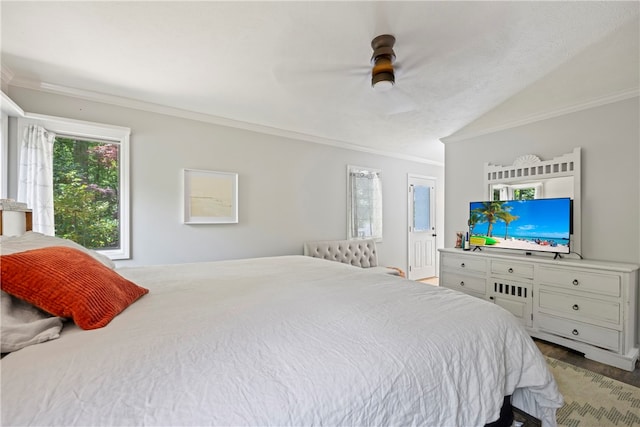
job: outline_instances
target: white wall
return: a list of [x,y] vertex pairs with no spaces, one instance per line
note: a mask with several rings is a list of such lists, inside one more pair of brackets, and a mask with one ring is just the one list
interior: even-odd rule
[[[342,239],[346,237],[346,165],[351,164],[381,169],[383,182],[383,242],[378,245],[381,263],[406,268],[407,248],[407,173],[437,177],[439,187],[437,215],[440,220],[444,209],[443,167],[393,158],[259,133],[21,88],[9,87],[9,95],[24,111],[127,127],[131,128],[131,170],[132,260],[119,262],[118,266],[186,262],[301,253],[304,240],[327,239]],[[185,225],[181,223],[182,201],[181,172],[183,168],[236,172],[239,176],[239,224],[203,225]],[[10,171],[10,191],[15,197],[15,170]],[[15,162],[15,149],[8,155],[14,166]],[[438,235],[442,235],[443,226],[441,220]]]
[[483,166],[485,162],[507,165],[524,154],[534,154],[545,160],[570,152],[576,147],[581,147],[582,187],[582,255],[586,258],[625,262],[640,263],[640,169],[638,160],[640,156],[640,110],[638,97],[629,99],[508,129],[445,144],[445,211],[446,215],[445,232],[445,247],[452,247],[455,243],[455,231],[466,229],[469,202],[482,199],[485,193],[483,186]]

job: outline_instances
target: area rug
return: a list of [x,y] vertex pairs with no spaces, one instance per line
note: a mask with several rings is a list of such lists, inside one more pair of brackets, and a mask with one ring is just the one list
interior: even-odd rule
[[565,400],[564,406],[557,411],[557,421],[559,426],[581,427],[610,426],[640,426],[640,388],[629,385],[593,372],[549,357],[545,357],[550,370],[555,378],[559,389]]

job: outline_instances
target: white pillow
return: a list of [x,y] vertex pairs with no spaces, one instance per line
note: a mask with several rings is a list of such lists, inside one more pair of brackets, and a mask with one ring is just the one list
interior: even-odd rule
[[0,291],[0,298],[2,314],[0,340],[0,352],[5,353],[16,351],[27,346],[58,338],[63,325],[63,319],[59,317],[54,317],[40,310],[34,306],[24,301],[10,295],[3,291]]
[[88,254],[109,268],[114,269],[116,265],[111,259],[104,255],[99,253],[94,250],[88,249],[79,244],[70,240],[52,236],[48,236],[41,233],[28,231],[22,235],[16,236],[0,236],[0,255],[9,255],[17,252],[21,252],[34,249],[39,249],[44,247],[61,246],[71,247],[82,251]]

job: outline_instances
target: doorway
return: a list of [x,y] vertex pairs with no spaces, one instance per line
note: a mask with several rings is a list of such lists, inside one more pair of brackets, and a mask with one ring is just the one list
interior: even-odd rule
[[436,182],[435,178],[409,174],[408,179],[408,268],[407,279],[417,280],[434,277],[436,273],[436,249],[435,194]]

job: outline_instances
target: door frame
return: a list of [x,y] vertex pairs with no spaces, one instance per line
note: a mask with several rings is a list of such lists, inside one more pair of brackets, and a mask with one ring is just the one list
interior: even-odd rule
[[430,205],[431,211],[432,219],[434,226],[434,248],[436,249],[433,254],[434,259],[433,260],[435,267],[435,274],[438,275],[437,256],[437,244],[438,240],[437,231],[438,227],[436,222],[437,212],[436,206],[437,202],[437,196],[438,180],[436,177],[410,173],[408,173],[407,176],[406,186],[407,202],[407,220],[406,225],[407,247],[405,267],[406,269],[406,277],[409,278],[410,272],[411,237],[411,233],[410,229],[412,225],[412,213],[411,209],[412,205],[411,194],[409,190],[410,186],[410,182],[412,178],[418,179],[431,180],[434,182],[434,190],[432,207]]

